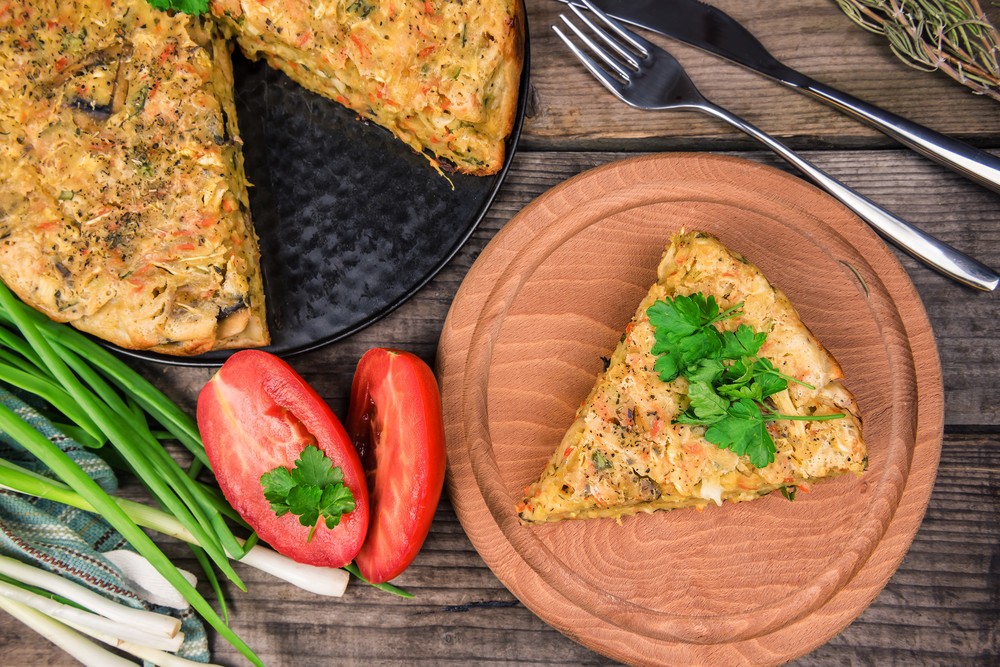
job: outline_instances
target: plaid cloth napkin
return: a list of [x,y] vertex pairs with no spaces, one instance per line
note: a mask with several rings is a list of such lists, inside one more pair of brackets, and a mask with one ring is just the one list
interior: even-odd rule
[[[208,662],[210,656],[205,628],[191,608],[181,611],[151,604],[142,598],[119,568],[103,555],[114,550],[133,550],[123,537],[99,516],[54,502],[26,496],[0,489],[0,553],[60,575],[125,605],[171,615],[181,619],[184,642],[177,655],[194,661]],[[112,470],[104,460],[62,433],[36,410],[0,385],[0,401],[58,446],[109,494],[117,490],[117,480]],[[4,433],[0,433],[0,457],[40,474],[55,478],[50,470]]]

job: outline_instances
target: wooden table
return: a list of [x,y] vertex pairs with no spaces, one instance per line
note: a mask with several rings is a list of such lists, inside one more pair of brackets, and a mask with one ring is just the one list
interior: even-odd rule
[[[997,341],[1000,296],[961,287],[899,254],[924,302],[937,337],[944,374],[946,425],[940,469],[927,513],[904,562],[875,602],[835,639],[795,661],[800,665],[888,664],[907,665],[996,665],[1000,659],[1000,350]],[[397,582],[417,595],[414,600],[401,600],[362,585],[352,585],[342,600],[317,598],[242,567],[250,593],[231,595],[232,626],[269,665],[436,664],[597,665],[612,662],[553,630],[517,601],[487,568],[464,533],[447,498],[443,498],[424,550]],[[370,347],[387,345],[408,349],[432,362],[446,313],[460,283],[486,243],[523,206],[553,186],[588,168],[637,153],[664,151],[719,151],[784,168],[778,159],[730,128],[701,115],[685,112],[653,113],[630,110],[602,90],[567,54],[549,28],[560,10],[554,0],[528,0],[531,70],[527,120],[511,171],[486,219],[451,263],[410,301],[378,323],[344,341],[290,360],[342,416],[356,360]],[[663,39],[655,40],[672,50],[707,96],[783,140],[825,170],[906,219],[994,267],[1000,267],[1000,196],[966,181],[829,108],[728,63]],[[995,101],[975,96],[947,77],[909,69],[892,56],[882,38],[860,30],[829,0],[713,0],[745,25],[779,58],[822,81],[981,148],[1000,150],[1000,109]],[[0,643],[5,665],[32,665],[64,660],[60,651],[5,618]],[[148,366],[142,370],[183,405],[193,411],[195,395],[212,371]],[[243,662],[224,641],[212,640],[215,660],[229,665]],[[180,563],[194,569],[182,550],[173,549]]]

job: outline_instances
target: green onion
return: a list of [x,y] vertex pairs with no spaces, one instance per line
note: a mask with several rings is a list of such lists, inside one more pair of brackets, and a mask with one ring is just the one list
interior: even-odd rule
[[73,400],[65,390],[56,383],[32,373],[20,370],[12,365],[8,364],[5,356],[0,355],[0,381],[35,395],[41,398],[54,406],[58,406],[65,416],[70,419],[89,435],[89,442],[97,442],[103,445],[104,439],[103,434],[85,409]]
[[[0,334],[0,344],[7,354],[0,361],[0,379],[21,381],[22,389],[39,395],[86,431],[98,442],[106,439],[147,490],[190,533],[222,572],[241,589],[245,588],[229,561],[226,550],[243,555],[233,534],[222,519],[220,501],[184,473],[151,432],[147,420],[116,393],[111,384],[136,398],[136,403],[151,412],[157,420],[200,458],[206,458],[194,423],[166,398],[136,373],[77,332],[57,324],[16,300],[8,288],[0,283],[0,320],[16,328],[23,339],[6,330]],[[250,660],[259,664],[259,658],[231,630],[128,515],[61,450],[12,411],[0,405],[0,428],[46,465],[110,523],[177,589],[206,620]],[[37,376],[34,382],[26,381],[32,365]]]
[[[0,608],[4,609],[85,664],[114,665],[134,665],[75,634],[75,630],[142,659],[146,662],[164,667],[205,667],[204,663],[194,662],[167,652],[178,650],[183,641],[183,633],[178,632],[170,639],[152,636],[145,632],[141,623],[135,625],[124,622],[114,622],[47,591],[24,584],[8,577],[0,576],[5,583],[0,585]],[[56,579],[68,583],[57,575],[50,575]],[[125,606],[105,601],[112,606]]]
[[75,491],[134,547],[171,584],[188,600],[197,612],[238,650],[256,665],[264,665],[256,655],[222,620],[215,611],[146,534],[98,484],[83,472],[69,456],[43,435],[22,420],[6,406],[0,405],[0,429],[15,439]]
[[134,663],[104,649],[48,616],[14,600],[0,598],[0,607],[47,639],[55,644],[83,664],[92,665],[100,664],[106,667],[135,667]]
[[[153,637],[174,638],[180,629],[181,623],[177,618],[141,609],[132,608],[111,600],[80,584],[71,581],[56,574],[5,556],[0,556],[0,573],[19,582],[41,588],[48,592],[58,594],[84,607],[87,613],[96,613],[112,621],[135,628]],[[5,595],[26,603],[40,610],[45,611],[37,606],[39,600],[32,600],[11,591],[12,585],[8,583],[0,583],[0,595]],[[70,606],[49,598],[45,605],[58,604],[61,608]],[[41,594],[25,591],[26,596],[43,597]],[[82,611],[74,605],[75,611]],[[65,613],[74,614],[67,609]]]
[[23,589],[37,594],[46,596],[56,601],[66,605],[74,606],[80,609],[85,609],[85,607],[69,599],[47,590],[20,581],[12,577],[0,573],[0,581],[23,588]]
[[[80,626],[109,634],[114,634],[122,639],[165,651],[178,651],[183,643],[184,634],[176,631],[171,635],[160,633],[142,623],[115,619],[105,614],[99,614],[55,601],[51,597],[37,594],[15,585],[0,582],[0,597],[14,600],[27,605],[62,622],[72,622]],[[102,608],[106,611],[111,607],[117,607],[116,613],[127,610],[133,612],[137,610],[116,602],[110,602]],[[156,614],[176,623],[179,628],[180,622],[173,617]]]
[[[69,416],[80,407],[86,411],[100,430],[120,454],[124,461],[158,502],[178,518],[195,536],[219,569],[243,591],[244,585],[228,561],[224,547],[233,545],[234,537],[224,522],[217,520],[217,500],[200,492],[200,487],[189,479],[152,434],[144,418],[138,420],[121,398],[85,360],[101,358],[101,354],[83,345],[79,348],[88,352],[86,356],[64,346],[60,355],[42,332],[65,332],[65,327],[52,322],[37,312],[18,302],[5,286],[0,286],[0,313],[19,330],[47,371],[68,395],[68,400],[53,402],[53,406]],[[129,369],[130,375],[119,378],[134,381],[138,374]],[[61,335],[63,342],[78,337]]]
[[[271,550],[256,544],[258,538],[254,533],[242,546],[248,552],[239,562],[284,580],[310,592],[326,596],[340,596],[346,586],[344,570],[301,564]],[[0,459],[0,488],[61,503],[93,513],[96,509],[80,495],[61,482],[39,475],[10,462]],[[122,498],[112,497],[113,501],[138,525],[196,545],[195,537],[179,523],[176,518],[161,510]]]
[[[42,361],[28,343],[22,338],[16,334],[5,329],[0,328],[0,346],[10,349],[25,358],[25,364],[22,370],[36,370],[45,369]],[[45,377],[51,379],[51,375],[45,370]]]
[[376,584],[372,583],[362,574],[357,566],[352,562],[343,568],[359,579],[363,582],[376,588],[384,591],[392,593],[401,597],[409,599],[414,597],[412,594],[389,583],[380,583]]
[[[193,484],[142,424],[126,422],[121,415],[124,404],[116,405],[109,395],[104,403],[73,376],[68,366],[57,366],[62,361],[52,358],[49,366],[63,376],[62,382],[67,390],[61,400],[52,393],[40,394],[70,418],[81,405],[93,418],[94,422],[121,454],[124,460],[151,494],[195,534],[220,568],[242,589],[242,583],[230,566],[219,539],[211,540],[209,534],[217,534],[219,527],[211,518],[219,515],[206,510],[206,505],[214,504],[211,499],[205,500],[198,497],[198,486]],[[16,372],[12,369],[0,366],[0,380]],[[21,388],[32,389],[27,385]]]
[[145,664],[151,664],[163,667],[212,667],[200,662],[195,662],[167,652],[155,649],[145,645],[124,639],[118,636],[119,633],[108,633],[96,631],[72,621],[66,621],[67,626],[109,645],[142,659]]
[[88,361],[103,375],[121,390],[126,392],[199,460],[207,467],[212,469],[203,448],[197,426],[193,419],[147,380],[107,350],[80,333],[64,325],[57,324],[35,310],[25,308],[27,317],[32,319],[43,336],[60,351],[69,350],[75,352]]
[[[0,427],[55,473],[60,482],[36,474],[0,459],[0,486],[100,514],[228,641],[255,664],[262,664],[254,653],[228,626],[228,610],[215,571],[216,567],[241,589],[246,590],[229,561],[231,557],[320,595],[341,595],[349,577],[346,571],[302,565],[256,544],[258,537],[254,532],[245,542],[234,535],[226,519],[249,529],[218,489],[196,480],[201,469],[212,471],[194,420],[152,384],[117,357],[85,336],[20,303],[4,284],[0,283],[0,381],[41,398],[55,409],[49,420],[86,447],[104,447],[100,455],[114,466],[128,468],[165,511],[108,495],[69,458],[66,454],[16,414],[0,404]],[[219,600],[223,619],[139,527],[147,527],[188,542]],[[184,471],[159,442],[170,439],[180,443],[194,458],[188,471]],[[375,587],[407,598],[412,595],[390,584],[379,584]],[[353,564],[344,569],[366,581]]]
[[212,565],[203,549],[195,545],[191,545],[191,550],[199,564],[202,568],[219,603],[223,621],[228,625],[230,620],[229,617],[228,607],[225,601],[225,596],[223,592],[218,578]]

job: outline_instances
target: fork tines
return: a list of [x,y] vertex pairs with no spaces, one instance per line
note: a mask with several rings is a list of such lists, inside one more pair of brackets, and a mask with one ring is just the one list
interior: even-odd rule
[[[648,57],[649,53],[646,40],[627,30],[601,10],[589,0],[580,0],[586,8],[598,18],[618,39],[614,38],[607,30],[601,28],[592,20],[575,4],[568,4],[569,8],[585,26],[619,57],[616,58],[575,24],[564,14],[560,14],[560,19],[590,51],[594,54],[624,82],[628,82],[640,66],[642,59]],[[614,92],[621,84],[555,25],[551,27],[564,43],[595,77]]]

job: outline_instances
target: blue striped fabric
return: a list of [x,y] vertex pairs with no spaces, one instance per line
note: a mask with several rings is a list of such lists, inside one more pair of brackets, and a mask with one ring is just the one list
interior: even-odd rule
[[[173,615],[181,619],[185,640],[178,655],[194,661],[208,662],[210,655],[206,633],[202,622],[190,608],[183,612],[151,605],[140,598],[124,579],[119,569],[102,555],[109,551],[131,548],[121,535],[97,515],[51,501],[39,499],[0,489],[0,553],[58,574],[125,605]],[[0,385],[0,401],[64,451],[109,494],[117,490],[117,480],[113,471],[104,460],[61,432],[45,416]],[[53,473],[5,433],[0,433],[0,457],[40,474],[54,478]]]

